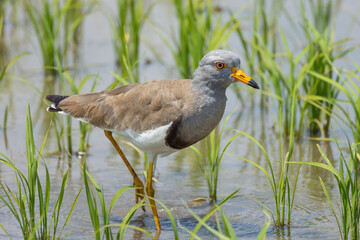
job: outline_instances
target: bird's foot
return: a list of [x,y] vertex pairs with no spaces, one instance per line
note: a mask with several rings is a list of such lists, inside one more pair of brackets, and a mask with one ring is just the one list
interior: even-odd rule
[[[136,187],[135,192],[135,199],[136,203],[138,203],[140,198],[140,201],[144,199],[145,194],[144,190],[144,186],[141,180],[136,176],[135,178],[134,176],[134,180],[133,185]],[[142,206],[142,209],[145,213],[145,206]]]

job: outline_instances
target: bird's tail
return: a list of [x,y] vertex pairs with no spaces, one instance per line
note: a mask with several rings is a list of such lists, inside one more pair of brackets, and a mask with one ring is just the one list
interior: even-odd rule
[[62,109],[58,107],[59,103],[64,99],[68,97],[69,96],[53,95],[49,95],[45,97],[47,98],[46,99],[52,102],[51,106],[47,108],[47,111],[50,112],[60,112],[64,111]]

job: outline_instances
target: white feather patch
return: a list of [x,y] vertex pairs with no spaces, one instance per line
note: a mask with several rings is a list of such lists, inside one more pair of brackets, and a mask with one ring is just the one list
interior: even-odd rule
[[159,154],[165,156],[176,151],[176,150],[171,148],[165,144],[165,139],[167,130],[171,126],[172,122],[167,125],[163,126],[140,133],[130,129],[123,131],[118,131],[110,129],[108,130],[127,139],[133,144],[144,152],[156,155]]

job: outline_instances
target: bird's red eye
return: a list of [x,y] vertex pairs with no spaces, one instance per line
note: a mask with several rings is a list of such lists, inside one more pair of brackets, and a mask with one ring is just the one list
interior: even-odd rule
[[219,70],[221,70],[225,68],[226,67],[228,66],[224,63],[222,62],[215,62],[215,67]]

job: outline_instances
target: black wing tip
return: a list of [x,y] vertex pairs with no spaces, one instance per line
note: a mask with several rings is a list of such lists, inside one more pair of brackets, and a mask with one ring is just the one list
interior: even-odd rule
[[62,109],[60,108],[58,108],[59,103],[63,100],[69,96],[53,95],[47,95],[46,98],[48,101],[52,102],[51,106],[47,108],[47,111],[50,112],[62,112]]
[[46,98],[48,100],[55,104],[56,107],[62,100],[63,100],[69,96],[53,95],[47,95]]

